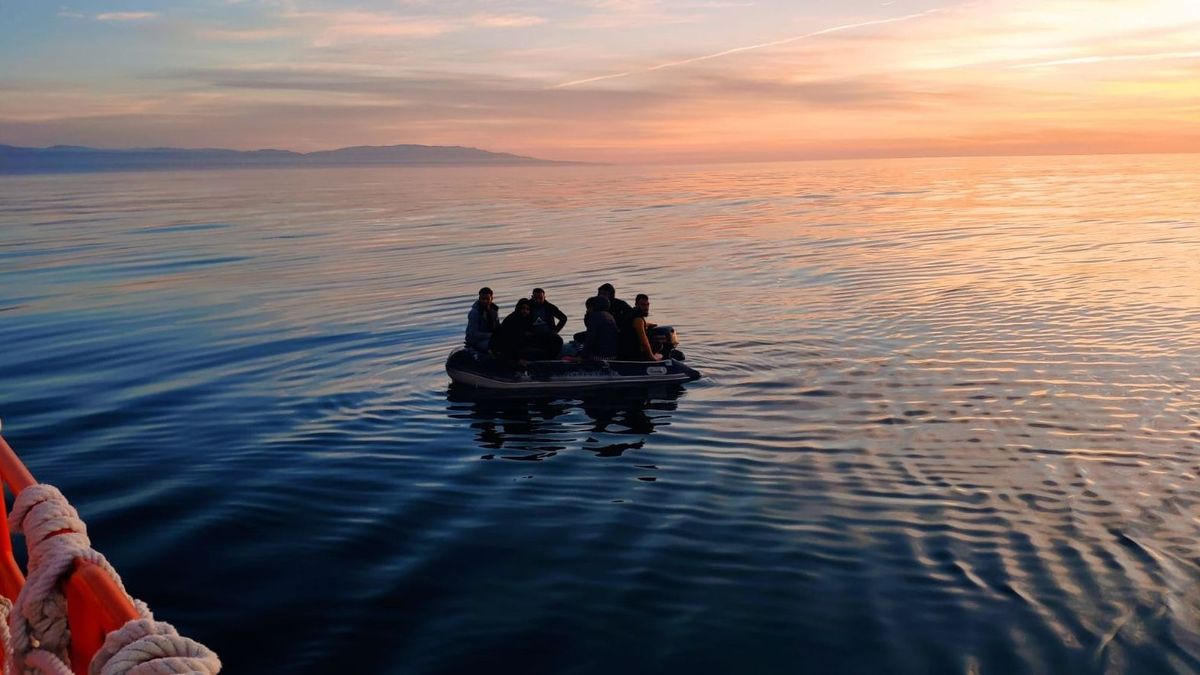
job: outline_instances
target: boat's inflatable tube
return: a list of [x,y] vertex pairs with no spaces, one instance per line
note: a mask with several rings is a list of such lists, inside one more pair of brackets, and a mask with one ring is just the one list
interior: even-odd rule
[[674,359],[655,361],[583,360],[554,360],[530,361],[525,367],[503,363],[491,356],[463,348],[452,352],[446,362],[447,373],[455,384],[491,389],[532,390],[605,387],[687,382],[702,377],[699,372]]

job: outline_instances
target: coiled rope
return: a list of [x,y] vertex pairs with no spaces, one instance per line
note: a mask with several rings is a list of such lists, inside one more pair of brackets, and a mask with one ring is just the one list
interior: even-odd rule
[[57,488],[43,484],[36,484],[22,490],[16,499],[8,521],[12,531],[24,533],[29,551],[28,577],[14,605],[0,597],[0,619],[4,619],[0,634],[4,639],[6,675],[72,675],[69,665],[70,634],[67,618],[66,599],[61,589],[62,581],[69,575],[76,560],[90,561],[109,575],[116,586],[130,601],[140,616],[109,634],[89,665],[89,675],[157,675],[180,674],[215,675],[222,667],[217,656],[203,645],[180,635],[170,624],[154,620],[147,606],[129,596],[116,572],[103,556],[91,548],[83,521]]

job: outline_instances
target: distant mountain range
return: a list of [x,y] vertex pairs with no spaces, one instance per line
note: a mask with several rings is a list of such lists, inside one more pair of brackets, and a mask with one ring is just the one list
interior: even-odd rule
[[0,144],[0,174],[92,172],[105,171],[137,171],[273,167],[390,166],[479,166],[572,164],[503,153],[496,153],[468,147],[409,145],[347,147],[335,150],[302,153],[280,150],[241,151],[222,149],[145,148],[125,149],[105,149],[60,145],[44,148],[19,147]]

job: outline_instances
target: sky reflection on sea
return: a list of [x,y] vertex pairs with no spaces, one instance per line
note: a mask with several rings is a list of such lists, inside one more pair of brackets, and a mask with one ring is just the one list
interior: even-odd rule
[[[218,650],[232,672],[455,672],[484,667],[525,672],[779,672],[797,668],[835,672],[1200,672],[1196,551],[1200,461],[1200,235],[1191,155],[898,160],[696,167],[548,167],[513,169],[349,169],[0,177],[0,409],[6,436],[40,478],[60,486],[87,519],[93,541],[157,613]],[[538,285],[571,317],[566,331],[581,330],[582,302],[607,280],[626,298],[649,292],[655,321],[672,324],[700,381],[666,391],[500,397],[451,389],[443,368],[478,286],[491,285],[504,311]]]

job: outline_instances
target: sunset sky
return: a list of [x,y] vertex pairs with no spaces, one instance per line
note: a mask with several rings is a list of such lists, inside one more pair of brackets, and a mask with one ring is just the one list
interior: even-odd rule
[[73,144],[107,147],[179,146],[308,150],[405,143],[464,145],[546,158],[603,161],[695,161],[974,154],[1200,151],[1200,0],[402,0],[350,3],[301,0],[65,3],[15,0],[0,4],[0,143],[35,146]]

